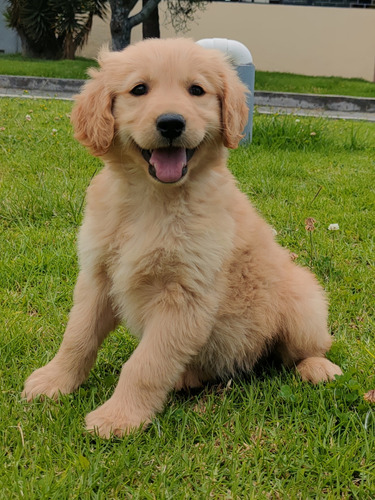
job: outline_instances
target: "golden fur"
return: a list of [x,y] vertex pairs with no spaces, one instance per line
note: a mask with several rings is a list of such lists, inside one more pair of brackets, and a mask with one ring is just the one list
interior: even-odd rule
[[[101,343],[120,321],[125,321],[132,332],[140,338],[140,344],[123,367],[118,384],[111,398],[85,418],[87,427],[102,436],[121,435],[149,422],[155,413],[161,410],[168,394],[173,388],[194,387],[204,382],[251,369],[256,361],[271,348],[276,350],[286,365],[296,366],[303,379],[314,383],[331,379],[342,370],[324,357],[332,342],[327,327],[327,305],[323,292],[312,273],[293,264],[288,253],[275,242],[271,230],[240,191],[226,166],[227,148],[236,148],[247,120],[246,90],[221,53],[205,49],[186,39],[145,41],[115,53],[103,52],[100,57],[100,70],[91,70],[92,77],[76,100],[72,115],[76,138],[104,161],[105,167],[92,181],[87,193],[87,207],[79,238],[80,272],[74,295],[74,303],[61,347],[52,361],[32,374],[25,383],[24,395],[30,400],[40,394],[52,397],[73,391],[87,378]],[[156,125],[158,118],[172,115],[184,118],[184,129],[178,137],[164,137]],[[184,176],[174,156],[185,154],[185,150],[195,150]],[[162,157],[161,166],[153,169],[150,164],[159,165],[155,159],[145,160],[140,150],[149,150]]]

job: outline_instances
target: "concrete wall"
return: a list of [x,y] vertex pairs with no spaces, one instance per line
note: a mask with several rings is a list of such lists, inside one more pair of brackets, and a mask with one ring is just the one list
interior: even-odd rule
[[20,40],[17,34],[14,30],[7,28],[5,19],[4,18],[3,13],[5,10],[7,5],[5,0],[0,0],[0,53],[16,53],[21,51],[21,45]]
[[[190,31],[182,35],[198,40],[202,38],[219,37],[238,40],[246,45],[252,53],[255,65],[258,70],[288,72],[308,75],[358,77],[375,82],[375,9],[354,9],[258,4],[220,2],[208,4],[206,10],[197,14],[195,22],[190,24]],[[109,23],[96,20],[89,43],[81,53],[86,57],[95,57],[100,46],[106,42],[110,43]],[[176,36],[171,26],[163,26],[163,10],[165,6],[163,1],[161,7],[161,37]],[[141,28],[136,26],[132,34],[132,42],[141,39]]]

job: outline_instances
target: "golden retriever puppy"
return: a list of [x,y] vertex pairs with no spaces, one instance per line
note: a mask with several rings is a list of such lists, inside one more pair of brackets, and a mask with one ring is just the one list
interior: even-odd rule
[[60,349],[52,361],[32,374],[26,381],[24,395],[29,400],[41,394],[53,397],[73,391],[86,380],[101,344],[109,332],[122,320],[141,341],[122,369],[118,384],[111,398],[86,417],[86,427],[104,437],[119,436],[148,423],[161,410],[169,392],[174,389],[196,387],[207,381],[250,370],[261,355],[276,349],[285,365],[295,366],[303,379],[315,383],[332,379],[342,370],[324,357],[332,342],[327,327],[327,306],[323,291],[312,274],[294,264],[288,253],[276,243],[271,230],[236,186],[236,182],[226,167],[227,148],[236,148],[247,120],[246,90],[221,52],[205,49],[186,39],[143,41],[120,52],[101,52],[100,69],[91,71],[92,78],[77,97],[71,117],[77,139],[104,162],[104,169],[93,179],[87,193],[87,205],[79,239],[80,271],[74,294],[74,303]]

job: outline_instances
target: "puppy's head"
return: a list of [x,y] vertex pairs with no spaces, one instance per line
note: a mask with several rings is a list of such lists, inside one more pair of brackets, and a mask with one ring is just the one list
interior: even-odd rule
[[75,137],[96,156],[101,156],[121,150],[121,156],[145,171],[153,178],[162,183],[181,183],[190,168],[199,163],[195,160],[210,146],[237,147],[247,120],[248,112],[246,105],[246,87],[240,82],[235,71],[220,52],[203,48],[190,40],[182,39],[148,40],[129,47],[120,52],[102,52],[99,58],[100,70],[91,70],[91,79],[77,98],[71,117],[75,130]]

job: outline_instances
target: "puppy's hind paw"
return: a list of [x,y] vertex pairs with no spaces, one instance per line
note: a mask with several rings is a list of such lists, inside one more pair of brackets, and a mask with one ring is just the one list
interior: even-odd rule
[[314,384],[321,382],[326,382],[334,379],[336,375],[342,375],[342,372],[339,366],[336,365],[327,359],[323,357],[310,357],[301,361],[296,367],[302,379],[303,380],[311,382]]
[[174,389],[176,391],[202,388],[203,384],[199,377],[194,371],[187,369],[180,377],[175,384]]

